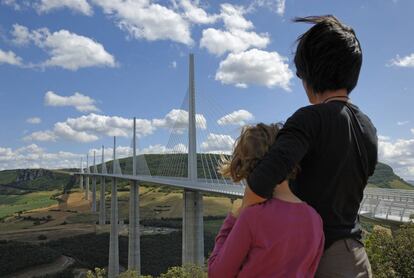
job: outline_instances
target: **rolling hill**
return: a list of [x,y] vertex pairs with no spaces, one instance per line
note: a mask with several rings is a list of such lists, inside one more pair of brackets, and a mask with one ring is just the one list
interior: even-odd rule
[[414,189],[414,186],[413,186],[402,179],[402,178],[395,174],[393,170],[389,165],[382,163],[379,162],[376,167],[374,174],[369,180],[369,186],[374,187],[384,188],[405,189]]

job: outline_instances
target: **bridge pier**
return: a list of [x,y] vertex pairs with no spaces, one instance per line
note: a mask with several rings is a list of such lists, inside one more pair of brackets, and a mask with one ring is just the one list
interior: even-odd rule
[[[94,214],[97,210],[96,209],[96,178],[95,174],[92,178],[92,203],[91,210]],[[97,173],[96,160],[95,161],[96,156],[96,152],[94,150],[93,163],[93,173]]]
[[83,175],[80,175],[80,183],[79,184],[81,192],[82,191],[84,190],[84,179]]
[[112,178],[111,202],[111,221],[110,236],[109,253],[108,278],[114,278],[119,275],[119,244],[118,231],[119,227],[118,214],[117,186],[116,182],[116,178]]
[[[85,200],[89,200],[89,179],[90,179],[89,175],[87,175],[85,181]],[[87,153],[87,160],[86,165],[87,163],[86,173],[88,174],[90,173],[89,164],[89,157]]]
[[[183,196],[184,204],[183,211],[182,242],[182,265],[191,264],[202,266],[204,265],[204,251],[203,216],[203,197],[201,192],[188,190],[184,190]],[[188,179],[192,182],[196,183],[198,179],[197,164],[196,124],[195,92],[194,71],[194,55],[190,53],[189,62],[189,123],[188,140]]]
[[[106,182],[106,178],[102,176],[101,175],[100,184],[100,194],[99,221],[99,225],[105,225],[106,223],[106,206],[105,202]],[[102,146],[101,166],[101,173],[103,174],[107,174],[106,167],[104,156],[104,146]]]
[[105,177],[101,177],[101,182],[100,180],[101,185],[100,190],[100,195],[99,220],[99,225],[105,225],[106,223],[106,214],[105,209],[106,211],[105,202],[105,191],[106,193]]
[[[80,190],[83,191],[84,189],[84,179],[83,175],[81,175],[80,174],[79,187],[80,185]],[[84,172],[83,165],[83,159],[81,158],[80,168],[80,172],[81,174]]]
[[92,179],[92,203],[91,210],[94,214],[96,211],[96,176],[93,176]]
[[[108,278],[114,278],[119,275],[119,228],[118,211],[117,188],[117,181],[115,177],[112,178],[111,199],[111,223],[110,236],[109,253]],[[116,152],[116,137],[114,137],[113,158],[113,167],[112,165],[113,174],[115,174]]]
[[90,177],[88,176],[86,176],[85,181],[85,200],[89,200],[89,183]]
[[[140,276],[140,229],[139,206],[139,183],[135,180],[131,181],[130,192],[129,217],[129,238],[128,261],[128,269],[137,271]],[[137,172],[136,141],[136,119],[134,116],[133,123],[133,168],[132,175],[136,176]]]
[[137,181],[132,181],[131,184],[130,193],[129,216],[129,237],[128,260],[128,269],[137,271],[140,276],[140,233],[139,202],[139,186]]
[[203,217],[203,197],[201,192],[186,190],[184,190],[183,197],[184,201],[183,216],[183,229],[182,260],[183,265],[189,264],[193,264],[201,266],[205,265],[204,264],[204,240]]

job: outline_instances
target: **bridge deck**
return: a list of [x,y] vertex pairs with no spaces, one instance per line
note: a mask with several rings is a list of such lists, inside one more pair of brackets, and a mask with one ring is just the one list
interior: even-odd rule
[[[361,204],[359,213],[368,217],[401,222],[405,222],[410,221],[410,217],[414,216],[414,190],[385,189],[379,188],[366,188],[364,192],[364,198]],[[199,179],[195,182],[190,181],[188,178],[141,175],[110,174],[94,173],[84,173],[77,172],[69,174],[76,175],[123,179],[134,181],[147,182],[170,186],[183,189],[199,191],[209,193],[213,193],[235,197],[241,197],[244,193],[244,185],[241,183],[237,184],[227,180],[221,180]]]

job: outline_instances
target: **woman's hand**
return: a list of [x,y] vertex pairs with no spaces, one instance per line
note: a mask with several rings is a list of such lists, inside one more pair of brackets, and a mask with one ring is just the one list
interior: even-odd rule
[[252,205],[256,204],[261,203],[267,200],[267,199],[261,197],[256,194],[247,186],[246,185],[244,195],[240,206],[239,201],[239,200],[232,202],[232,206],[231,213],[235,218],[237,218],[243,209]]
[[249,206],[256,204],[261,203],[267,200],[267,199],[261,197],[256,194],[252,191],[248,185],[246,185],[243,199],[241,209],[243,209]]

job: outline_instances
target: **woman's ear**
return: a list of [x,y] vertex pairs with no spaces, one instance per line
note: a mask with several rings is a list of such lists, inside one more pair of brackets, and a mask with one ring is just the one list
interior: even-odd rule
[[312,88],[308,85],[306,81],[302,80],[302,84],[307,95],[309,102],[309,103],[314,104],[317,102],[316,99],[316,95]]

